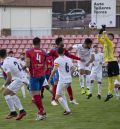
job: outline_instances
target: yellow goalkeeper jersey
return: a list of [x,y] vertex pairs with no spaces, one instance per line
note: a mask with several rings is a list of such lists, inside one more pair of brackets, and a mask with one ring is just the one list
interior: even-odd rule
[[115,46],[111,40],[110,41],[106,34],[101,35],[103,36],[98,36],[98,42],[101,43],[102,47],[103,45],[103,50],[104,60],[105,62],[116,61],[116,59],[114,55],[114,48]]

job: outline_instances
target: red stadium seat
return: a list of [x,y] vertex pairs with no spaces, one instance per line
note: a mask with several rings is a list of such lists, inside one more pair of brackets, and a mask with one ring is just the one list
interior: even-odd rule
[[34,42],[32,40],[28,40],[28,44],[32,44]]
[[22,44],[27,44],[28,42],[28,41],[24,39],[23,41],[22,39]]
[[115,52],[119,52],[120,54],[120,48],[116,48],[115,51]]
[[29,44],[25,46],[25,49],[30,49],[31,48],[31,44],[30,46]]
[[16,44],[22,44],[22,41],[20,40],[16,40]]
[[12,46],[11,44],[7,46],[7,48],[12,49],[13,48],[13,44]]
[[50,44],[51,42],[51,40],[46,40],[45,42],[46,44]]
[[17,51],[18,53],[22,53],[23,51],[23,49],[18,49]]
[[64,43],[69,43],[69,41],[70,40],[66,39],[65,38]]
[[44,44],[45,42],[44,38],[43,40],[42,38],[41,43]]
[[7,45],[3,44],[2,47],[2,48],[7,49]]
[[0,39],[0,44],[2,45],[4,43],[3,39]]
[[16,44],[16,41],[14,40],[10,40],[10,44]]
[[4,40],[4,44],[9,44],[10,43],[9,40]]
[[25,47],[25,45],[20,45],[20,47],[18,48],[24,49]]
[[15,44],[17,45],[14,45],[13,49],[14,48],[18,49],[19,47],[19,45]]
[[80,39],[76,39],[75,42],[75,44],[77,44],[81,43],[81,40]]
[[70,45],[71,44],[74,44],[76,42],[74,41],[76,40],[73,39],[69,40]]

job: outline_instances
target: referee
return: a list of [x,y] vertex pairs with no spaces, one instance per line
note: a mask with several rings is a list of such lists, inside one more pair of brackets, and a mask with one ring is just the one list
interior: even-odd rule
[[114,34],[110,33],[106,34],[106,30],[105,32],[106,26],[104,25],[102,25],[102,28],[99,33],[98,38],[98,42],[103,46],[104,62],[107,63],[108,71],[108,94],[105,100],[105,102],[109,101],[113,96],[112,93],[113,87],[114,89],[114,84],[113,80],[116,79],[119,81],[120,81],[119,70],[118,62],[117,61],[114,55],[114,48],[115,46],[113,42],[114,38]]

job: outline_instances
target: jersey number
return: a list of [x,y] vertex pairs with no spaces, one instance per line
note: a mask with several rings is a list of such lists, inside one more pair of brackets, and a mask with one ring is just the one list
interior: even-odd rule
[[14,62],[14,65],[18,67],[19,71],[22,71],[22,69],[20,65],[16,62]]
[[66,72],[69,72],[69,67],[67,62],[65,65],[65,68]]
[[41,55],[40,57],[39,53],[37,53],[36,58],[37,61],[41,62]]

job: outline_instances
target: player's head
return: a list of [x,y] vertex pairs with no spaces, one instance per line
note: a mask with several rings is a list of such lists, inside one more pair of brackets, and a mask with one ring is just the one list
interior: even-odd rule
[[4,57],[5,59],[7,55],[7,51],[4,49],[0,49],[0,58],[4,59]]
[[58,48],[62,42],[63,44],[63,38],[62,37],[58,37],[57,39],[56,37],[55,43]]
[[92,46],[92,40],[90,38],[86,38],[84,42],[84,47],[90,49]]
[[25,59],[25,53],[21,53],[20,55],[20,59],[23,60]]
[[112,33],[108,33],[108,37],[112,42],[114,39],[114,34]]
[[63,47],[59,47],[58,50],[58,54],[60,55],[64,55],[64,48]]
[[14,52],[13,51],[9,51],[8,54],[9,57],[13,57],[14,56]]
[[40,47],[40,45],[41,39],[37,37],[36,36],[33,40],[33,43],[34,47]]
[[94,52],[97,53],[98,51],[98,45],[94,45],[93,48],[94,48]]

